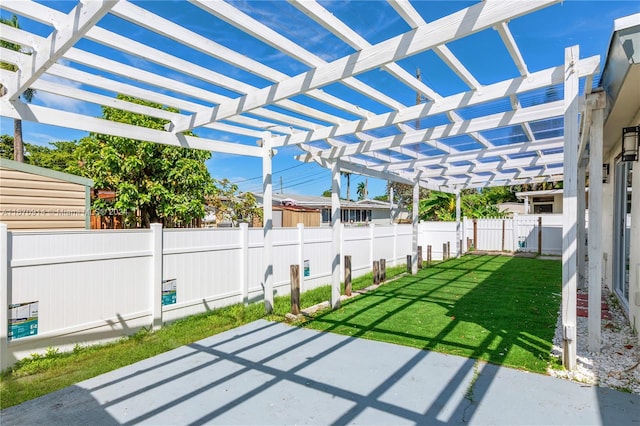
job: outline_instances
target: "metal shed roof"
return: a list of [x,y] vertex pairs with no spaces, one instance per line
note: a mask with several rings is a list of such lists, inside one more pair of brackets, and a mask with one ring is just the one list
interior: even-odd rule
[[[384,7],[407,22],[405,33],[381,34],[369,42],[331,10],[333,5],[307,1],[278,2],[279,7],[288,8],[278,19],[287,20],[287,13],[302,13],[308,25],[333,36],[340,47],[324,52],[316,45],[311,52],[308,40],[295,39],[292,34],[282,34],[229,2],[194,0],[183,6],[198,9],[203,20],[196,24],[183,22],[153,9],[153,3],[110,0],[81,2],[65,11],[54,9],[46,2],[3,0],[1,8],[42,25],[33,32],[2,26],[1,39],[29,48],[27,53],[0,48],[2,61],[16,65],[20,72],[0,70],[0,80],[7,93],[0,98],[0,108],[4,116],[111,135],[220,152],[261,157],[266,149],[288,146],[299,147],[299,160],[329,166],[338,158],[342,170],[385,179],[453,192],[461,189],[491,185],[509,185],[563,179],[563,117],[566,107],[563,97],[564,65],[531,72],[510,29],[510,22],[560,0],[491,1],[451,4],[458,9],[431,22],[409,1],[367,2],[367,8]],[[22,102],[20,96],[28,87],[58,97],[75,99],[94,106],[106,105],[171,121],[163,131],[106,121],[93,115]],[[447,43],[473,41],[489,32],[498,34],[497,45],[485,46],[488,57],[501,51],[513,61],[514,76],[502,81],[490,81],[475,74],[447,47]],[[428,54],[465,89],[452,93],[441,93],[418,78],[402,61],[408,57]],[[571,59],[581,79],[581,93],[589,93],[600,62],[597,57]],[[246,48],[230,50],[214,26],[244,37]],[[176,113],[148,107],[114,97],[117,93],[180,109]],[[294,68],[286,69],[269,56],[285,55],[296,60]],[[386,83],[374,87],[368,72],[386,71]],[[367,107],[351,103],[354,94],[365,100]],[[421,100],[417,105],[407,102],[407,92]],[[143,45],[138,35],[144,33],[154,41]],[[205,136],[206,131],[214,131],[218,137]],[[179,45],[182,53],[178,57],[174,48]],[[200,137],[185,135],[194,130]]]

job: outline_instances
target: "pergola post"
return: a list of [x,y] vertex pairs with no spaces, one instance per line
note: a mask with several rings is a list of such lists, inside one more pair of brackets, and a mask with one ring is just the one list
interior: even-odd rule
[[456,208],[455,212],[456,216],[456,257],[460,257],[462,253],[461,240],[462,240],[461,225],[461,197],[460,190],[456,190]]
[[273,311],[273,230],[272,187],[272,159],[274,152],[271,147],[271,135],[267,134],[262,140],[262,147],[263,151],[262,160],[263,184],[263,235],[264,239],[263,258],[263,266],[264,274],[263,278],[264,286],[264,294],[265,310],[268,314]]
[[583,162],[578,159],[577,184],[577,263],[577,288],[585,291],[587,287],[586,282],[586,263],[585,259],[586,251],[586,222],[585,218],[586,212],[586,203],[585,199],[586,189],[586,162]]
[[588,245],[589,262],[588,275],[588,347],[590,352],[600,352],[601,346],[601,312],[602,242],[602,175],[604,110],[606,99],[604,91],[590,95],[591,98],[596,98],[596,107],[593,111],[590,133],[589,154],[589,174],[590,178],[589,191],[589,214]]
[[527,194],[524,199],[524,214],[529,214],[529,197]]
[[418,270],[418,245],[419,223],[419,176],[415,181],[413,186],[412,215],[412,224],[413,228],[412,237],[412,258],[411,271],[412,275],[417,274]]
[[331,305],[334,310],[340,307],[340,290],[341,268],[341,246],[342,234],[341,219],[340,196],[340,160],[335,160],[332,165],[331,171],[332,181],[332,213],[331,217],[333,257],[332,264]]
[[579,50],[578,45],[565,49],[564,84],[564,157],[563,213],[562,266],[562,304],[563,348],[563,365],[569,370],[575,370],[577,362],[576,306],[577,276],[577,243],[576,239],[577,215],[578,138],[578,124],[579,102],[578,97],[579,79],[576,64],[579,58]]

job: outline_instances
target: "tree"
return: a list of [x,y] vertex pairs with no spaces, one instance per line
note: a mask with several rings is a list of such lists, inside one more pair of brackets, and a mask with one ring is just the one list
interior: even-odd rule
[[[503,187],[497,187],[495,188],[487,188],[479,192],[475,190],[464,190],[461,194],[461,215],[470,218],[503,217],[505,214],[499,210],[497,204],[507,201],[511,201],[514,197],[509,188]],[[432,191],[427,198],[420,201],[420,211],[419,216],[421,220],[450,221],[455,221],[456,199],[455,194],[446,193],[437,191]]]
[[[393,182],[387,182],[387,193],[389,193],[390,188],[393,188],[394,194],[394,198],[393,202],[400,207],[411,209],[413,204],[413,187],[410,185],[401,183]],[[419,199],[426,199],[429,195],[429,190],[421,187],[419,191]]]
[[431,191],[426,199],[419,200],[419,216],[420,220],[431,221],[450,221],[455,220],[456,198],[454,194],[436,191]]
[[232,183],[227,179],[223,179],[215,182],[215,190],[213,194],[207,197],[207,205],[213,209],[218,223],[227,221],[236,225],[240,222],[247,222],[252,223],[254,219],[262,220],[262,209],[257,207],[256,199],[253,193],[247,192],[241,194],[237,185]]
[[332,190],[330,189],[326,190],[322,193],[323,198],[324,197],[332,197]]
[[345,176],[347,181],[346,194],[346,198],[349,202],[351,200],[350,195],[350,179],[351,173],[347,172],[341,172],[340,174],[343,176]]
[[360,182],[357,187],[358,200],[363,200],[367,198],[368,194],[368,181],[364,181],[366,182]]
[[[14,147],[13,152],[15,161],[24,162],[24,145],[22,131],[22,119],[14,119],[14,139],[13,137]],[[16,28],[20,28],[19,25],[17,16],[14,14],[11,19],[0,18],[0,23]],[[2,40],[0,40],[0,46],[10,50],[22,52],[23,48],[19,45]],[[27,102],[31,102],[36,92],[33,89],[29,88],[22,93],[21,97]],[[0,68],[8,71],[17,72],[18,70],[15,65],[3,62],[0,62]],[[4,94],[4,87],[0,85],[1,92]]]
[[[78,144],[76,141],[58,141],[49,143],[50,146],[42,146],[26,143],[24,145],[25,153],[24,162],[30,164],[49,169],[59,171],[79,174],[78,164],[74,154]],[[0,136],[0,157],[10,159],[14,159],[14,137],[5,134]]]
[[14,159],[14,139],[12,136],[5,134],[0,135],[0,158],[10,159]]
[[[92,203],[95,209],[111,208],[119,210],[127,227],[149,227],[152,222],[162,222],[166,226],[188,226],[193,220],[204,217],[205,196],[214,194],[215,190],[214,184],[204,162],[211,157],[209,152],[106,135],[92,134],[79,142],[77,152],[78,168],[81,173],[94,180],[94,188],[115,191],[115,200],[113,205],[109,205],[103,200],[97,199]],[[109,120],[161,130],[167,122],[164,120],[103,106],[103,118]],[[118,94],[118,99],[153,107],[177,112],[177,110]]]
[[75,158],[78,145],[78,141],[58,141],[49,143],[52,147],[29,144],[24,144],[28,155],[25,159],[27,163],[53,170],[72,173],[79,173],[79,169],[78,160]]

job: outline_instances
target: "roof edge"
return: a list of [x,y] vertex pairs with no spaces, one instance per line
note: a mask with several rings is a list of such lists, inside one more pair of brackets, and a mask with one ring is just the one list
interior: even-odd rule
[[93,187],[94,183],[92,179],[87,178],[75,175],[41,167],[29,164],[22,163],[0,157],[0,167],[12,169],[23,172],[60,180],[85,186]]

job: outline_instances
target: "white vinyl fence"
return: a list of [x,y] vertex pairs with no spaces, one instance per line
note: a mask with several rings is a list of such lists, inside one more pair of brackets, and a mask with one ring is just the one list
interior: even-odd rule
[[560,255],[562,251],[562,214],[545,214],[541,215],[517,215],[509,219],[464,219],[464,237],[463,246],[466,251],[467,244],[472,244],[475,249],[484,251],[531,252],[543,254]]
[[[11,232],[0,223],[0,357],[3,369],[20,359],[53,346],[67,351],[77,344],[91,344],[111,340],[133,333],[142,327],[160,328],[163,323],[232,304],[262,301],[264,296],[263,230],[246,227],[209,229],[162,229],[158,224],[147,230],[116,230]],[[330,228],[307,228],[300,225],[296,228],[273,228],[273,288],[276,295],[288,294],[290,290],[290,265],[300,265],[302,291],[331,283],[332,235]],[[386,226],[344,227],[341,254],[351,256],[353,278],[371,272],[373,260],[385,259],[388,266],[405,264],[406,256],[412,252],[412,225],[390,225]],[[443,244],[450,243],[452,256],[456,255],[456,223],[446,222],[420,223],[418,243],[424,247],[423,257],[426,261],[426,246],[431,245],[433,260],[443,259]],[[479,220],[476,225],[480,250],[496,226]],[[473,234],[473,223],[467,220],[461,230],[461,239]],[[557,245],[544,252],[560,252],[561,241],[545,235],[544,240]],[[523,226],[524,231],[518,230],[518,235],[536,234]]]

